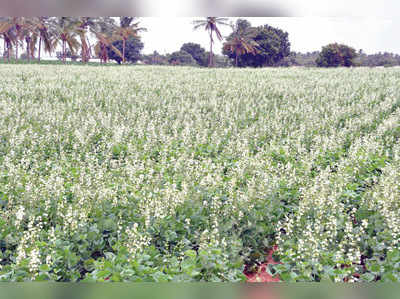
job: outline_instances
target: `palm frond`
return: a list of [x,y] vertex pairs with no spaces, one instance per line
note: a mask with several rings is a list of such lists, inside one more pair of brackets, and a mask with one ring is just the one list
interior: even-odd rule
[[214,31],[216,34],[217,38],[221,41],[223,39],[222,35],[220,31],[216,26],[214,30]]

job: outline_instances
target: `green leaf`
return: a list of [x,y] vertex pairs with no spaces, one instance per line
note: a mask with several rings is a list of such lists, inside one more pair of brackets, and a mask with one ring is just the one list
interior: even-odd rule
[[113,273],[109,270],[102,270],[98,272],[96,276],[97,276],[98,279],[104,279],[110,276]]
[[111,281],[115,282],[119,282],[121,281],[121,277],[120,277],[119,273],[114,273],[111,277]]
[[369,282],[371,282],[375,280],[375,275],[371,273],[365,273],[361,275],[361,279],[364,281]]
[[387,253],[387,257],[388,261],[392,262],[396,262],[399,261],[400,257],[400,253],[397,249],[393,249],[393,250]]
[[398,280],[396,276],[393,275],[395,274],[388,272],[390,273],[385,273],[382,278],[383,282],[390,282],[388,281],[394,282],[398,282]]
[[104,254],[107,260],[109,260],[113,261],[115,258],[116,257],[114,253],[110,252],[104,252]]
[[37,277],[36,275],[35,281],[46,281],[50,280],[50,278],[47,273],[43,273],[39,274]]
[[280,273],[280,275],[279,275],[281,279],[282,280],[288,282],[292,281],[293,280],[292,275],[292,273],[288,272],[282,272],[284,273]]
[[168,280],[168,276],[165,274],[159,271],[155,272],[157,273],[152,274],[152,276],[156,282],[167,282]]
[[184,252],[185,256],[187,256],[193,259],[196,258],[197,254],[196,251],[192,250],[188,250]]
[[375,273],[379,273],[381,268],[381,266],[377,264],[374,263],[374,264],[369,265],[369,268],[371,272]]
[[44,264],[40,266],[39,269],[41,272],[46,272],[50,271],[50,269],[49,265],[45,264]]

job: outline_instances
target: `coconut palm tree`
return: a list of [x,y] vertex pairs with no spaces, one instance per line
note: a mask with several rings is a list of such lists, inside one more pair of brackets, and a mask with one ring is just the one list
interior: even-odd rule
[[194,29],[195,30],[200,29],[198,28],[203,28],[208,32],[210,39],[210,45],[209,64],[210,68],[214,65],[213,58],[213,45],[214,41],[213,36],[214,32],[215,32],[217,39],[221,41],[223,38],[221,33],[218,27],[220,25],[230,25],[227,23],[228,19],[229,18],[215,17],[206,17],[205,19],[197,20],[193,21]]
[[76,24],[74,19],[69,17],[61,17],[58,18],[53,30],[54,30],[51,35],[54,37],[52,43],[52,48],[56,48],[59,42],[61,42],[62,50],[62,57],[64,64],[66,60],[66,53],[67,45],[73,55],[79,48],[80,44],[77,38],[76,28],[75,24]]
[[18,60],[18,58],[19,44],[23,41],[25,36],[24,35],[26,32],[26,27],[29,26],[28,23],[28,21],[26,17],[12,17],[11,19],[11,23],[12,23],[15,29],[16,36],[15,49],[15,59]]
[[82,62],[86,63],[87,62],[89,61],[90,57],[90,46],[89,41],[87,37],[88,30],[90,30],[94,28],[99,18],[95,17],[80,17],[76,19],[75,23],[76,27],[76,31],[78,34],[80,38],[81,44],[81,48]]
[[122,62],[125,63],[126,59],[125,60],[125,55],[126,43],[129,38],[134,37],[139,37],[138,33],[140,32],[147,31],[147,29],[142,27],[139,27],[140,22],[132,23],[134,21],[135,17],[120,17],[120,26],[116,28],[114,36],[119,40],[122,40]]
[[[15,30],[14,25],[11,20],[11,18],[5,17],[0,17],[0,37],[1,35],[4,41],[4,52],[5,52],[7,48],[7,57],[9,63],[10,61],[10,56],[12,48],[17,42],[17,38]],[[5,60],[6,58],[3,52],[3,59]]]
[[20,23],[19,24],[18,38],[26,42],[26,49],[27,59],[29,60],[34,57],[35,46],[37,38],[38,33],[37,28],[38,24],[38,20],[37,16],[32,18],[25,18],[22,20],[16,21]]
[[116,27],[115,23],[113,18],[108,17],[99,17],[95,27],[91,29],[91,33],[95,34],[97,41],[94,47],[95,55],[100,58],[101,62],[107,63],[108,59],[108,48],[110,48],[119,56],[123,59],[123,56],[119,49],[114,46],[113,42],[117,40],[114,34]]
[[91,33],[94,34],[97,40],[94,46],[94,51],[96,56],[100,58],[101,63],[106,63],[108,59],[107,47],[110,44],[115,27],[115,22],[113,18],[107,17],[99,17],[97,22],[95,28],[91,28]]
[[51,53],[52,49],[52,43],[51,36],[50,32],[53,31],[51,27],[55,25],[55,19],[48,17],[38,17],[33,19],[34,29],[32,36],[32,46],[31,53],[34,58],[34,49],[36,44],[38,43],[38,61],[42,60],[41,59],[41,54],[42,44],[44,45],[44,49],[46,53]]
[[259,52],[258,49],[259,45],[254,39],[256,33],[251,27],[244,28],[238,25],[231,25],[233,30],[233,31],[229,39],[224,43],[223,48],[224,50],[236,55],[235,56],[235,62],[236,68],[238,65],[238,56],[246,54],[251,54],[255,55]]
[[[27,20],[23,28],[21,28],[21,36],[24,40],[25,38],[26,45],[26,49],[27,59],[30,60],[31,56],[31,54],[34,50],[34,43],[32,43],[32,38],[35,33],[34,25],[32,24]],[[33,44],[33,48],[32,46]]]
[[110,48],[119,56],[123,59],[123,55],[118,48],[117,48],[112,44],[115,40],[115,38],[104,33],[98,32],[93,32],[96,37],[97,41],[97,42],[94,47],[94,49],[96,56],[100,58],[101,62],[107,63],[108,59],[108,50],[106,49]]

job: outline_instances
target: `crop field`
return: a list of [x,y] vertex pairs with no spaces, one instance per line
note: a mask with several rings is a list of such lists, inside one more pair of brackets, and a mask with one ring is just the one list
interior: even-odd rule
[[400,276],[400,69],[305,69],[301,68],[235,69],[208,69],[177,67],[129,66],[117,67],[30,65],[0,65],[0,281],[242,281],[271,255],[276,263],[266,265],[266,272],[284,281],[398,281]]

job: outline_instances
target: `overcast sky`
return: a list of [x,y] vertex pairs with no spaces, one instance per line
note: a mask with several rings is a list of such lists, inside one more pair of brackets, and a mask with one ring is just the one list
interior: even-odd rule
[[[362,49],[367,53],[386,52],[392,52],[400,54],[400,21],[398,17],[384,16],[344,16],[340,17],[243,17],[250,21],[253,26],[268,24],[288,32],[292,51],[298,51],[303,52],[320,50],[322,46],[332,42],[344,43],[357,49]],[[155,50],[162,54],[178,50],[184,42],[193,42],[201,44],[204,48],[209,49],[209,38],[204,30],[193,31],[192,21],[197,18],[172,17],[146,17],[141,19],[141,24],[148,28],[148,32],[142,32],[142,38],[145,46],[143,52],[146,53],[151,53]],[[222,44],[218,41],[214,47],[217,53],[221,52]],[[229,34],[231,30],[228,26],[225,28],[221,27],[222,32],[225,36]],[[231,17],[232,22],[238,19]]]

